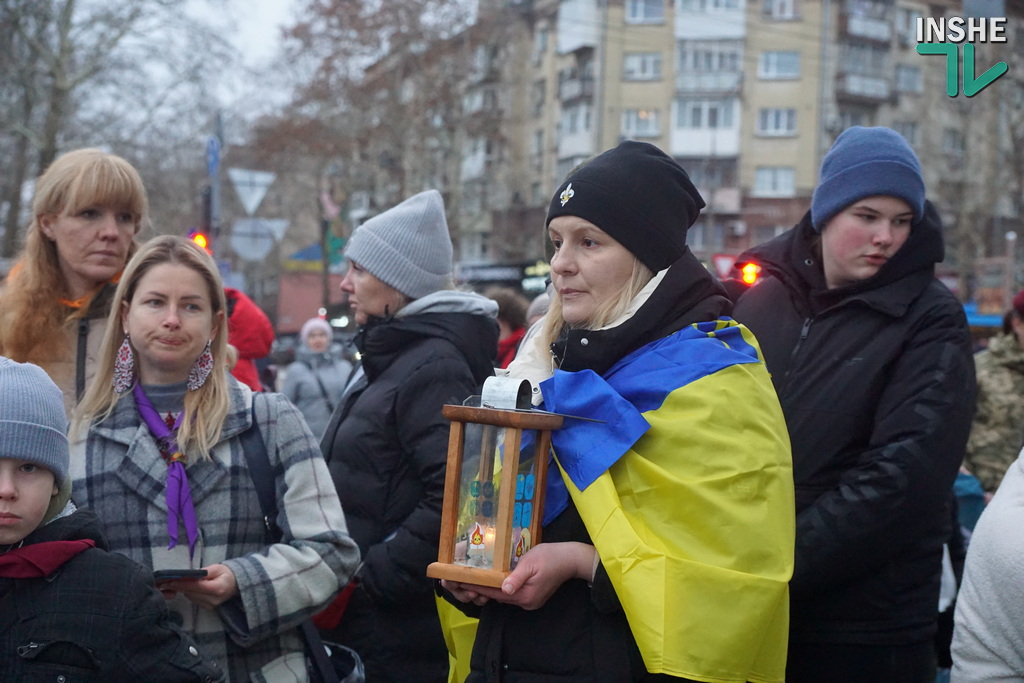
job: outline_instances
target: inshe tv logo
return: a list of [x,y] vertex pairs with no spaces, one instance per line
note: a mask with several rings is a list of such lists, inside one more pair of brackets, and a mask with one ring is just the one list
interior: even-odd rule
[[1001,61],[990,67],[978,77],[975,62],[975,43],[1006,43],[1005,28],[1006,18],[969,18],[957,17],[933,19],[918,17],[917,22],[917,53],[924,55],[946,55],[946,92],[951,98],[959,95],[959,43],[963,42],[963,92],[966,97],[974,97],[1008,71],[1007,63]]

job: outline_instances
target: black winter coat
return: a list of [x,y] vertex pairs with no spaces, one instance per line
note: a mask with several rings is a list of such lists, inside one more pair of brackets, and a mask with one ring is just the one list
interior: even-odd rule
[[0,578],[0,680],[24,683],[36,681],[115,681],[156,683],[223,681],[223,673],[214,663],[201,657],[192,639],[175,624],[161,594],[154,588],[151,572],[121,555],[108,552],[96,515],[89,511],[81,510],[53,521],[27,536],[24,544],[87,539],[95,540],[97,546],[79,553],[46,578]]
[[949,538],[949,515],[946,507],[971,426],[976,390],[969,330],[963,308],[948,289],[934,278],[934,265],[944,257],[940,223],[935,207],[928,203],[923,220],[913,227],[906,243],[873,277],[850,286],[827,291],[808,215],[791,231],[740,256],[758,262],[771,276],[742,295],[733,311],[735,319],[749,327],[758,339],[785,413],[792,442],[797,511],[795,570],[791,585],[791,642],[824,642],[862,644],[908,644],[930,639],[935,631],[943,543]]
[[442,415],[443,404],[460,404],[468,397],[478,393],[485,378],[493,373],[499,326],[492,317],[468,312],[437,312],[372,322],[356,337],[365,377],[344,397],[326,430],[322,446],[344,510],[350,535],[358,543],[364,563],[358,574],[359,584],[337,631],[325,634],[356,649],[365,661],[369,681],[447,681],[448,657],[437,614],[432,581],[426,575],[426,566],[437,560],[450,424]]

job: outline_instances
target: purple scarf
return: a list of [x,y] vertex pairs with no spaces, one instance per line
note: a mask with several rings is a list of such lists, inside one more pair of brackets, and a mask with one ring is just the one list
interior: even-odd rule
[[183,521],[187,534],[191,559],[198,536],[198,526],[184,463],[186,456],[179,448],[176,441],[176,435],[184,415],[184,409],[179,415],[172,427],[168,427],[142,389],[138,383],[132,388],[139,413],[159,445],[170,453],[167,475],[166,499],[168,510],[168,519],[167,528],[170,539],[168,550],[177,546],[179,519]]

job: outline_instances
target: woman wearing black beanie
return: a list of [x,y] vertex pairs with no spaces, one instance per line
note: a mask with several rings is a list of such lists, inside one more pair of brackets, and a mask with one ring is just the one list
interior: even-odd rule
[[443,582],[465,610],[481,617],[467,682],[579,683],[676,680],[777,683],[783,681],[792,551],[793,500],[790,454],[781,410],[752,334],[725,317],[731,307],[721,286],[685,247],[685,233],[705,204],[683,169],[662,151],[646,143],[627,141],[584,164],[556,190],[549,209],[547,227],[555,252],[551,262],[554,293],[540,333],[526,343],[507,373],[533,382],[535,402],[552,411],[599,420],[569,420],[553,436],[553,458],[545,493],[542,542],[528,551],[499,589]]
[[759,263],[769,276],[740,297],[733,316],[755,332],[785,412],[792,443],[797,506],[796,545],[787,683],[874,683],[882,681],[922,683],[936,680],[934,643],[943,545],[950,533],[947,503],[963,455],[974,409],[975,381],[969,330],[961,304],[935,277],[935,264],[944,258],[941,225],[936,209],[926,201],[920,165],[908,143],[891,129],[854,127],[841,134],[825,158],[810,212],[791,230],[739,257]]

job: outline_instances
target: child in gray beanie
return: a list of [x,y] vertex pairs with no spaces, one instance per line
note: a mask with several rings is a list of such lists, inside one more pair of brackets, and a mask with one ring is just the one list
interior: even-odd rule
[[[71,489],[69,475],[69,447],[66,435],[67,425],[62,394],[46,373],[36,365],[18,363],[0,356],[0,458],[35,465],[52,473],[53,491],[40,519],[23,519],[23,523],[31,525],[22,537],[38,525],[45,524],[58,515],[69,501]],[[0,529],[0,543],[13,543],[22,539],[7,540],[6,535],[16,528],[12,525],[2,525]]]
[[223,681],[223,673],[200,655],[195,643],[173,621],[149,571],[123,556],[109,553],[95,514],[70,504],[69,451],[62,393],[41,367],[0,357],[0,615],[15,615],[19,618],[0,620],[0,667],[6,680],[78,680],[85,672],[89,679],[127,681]]

